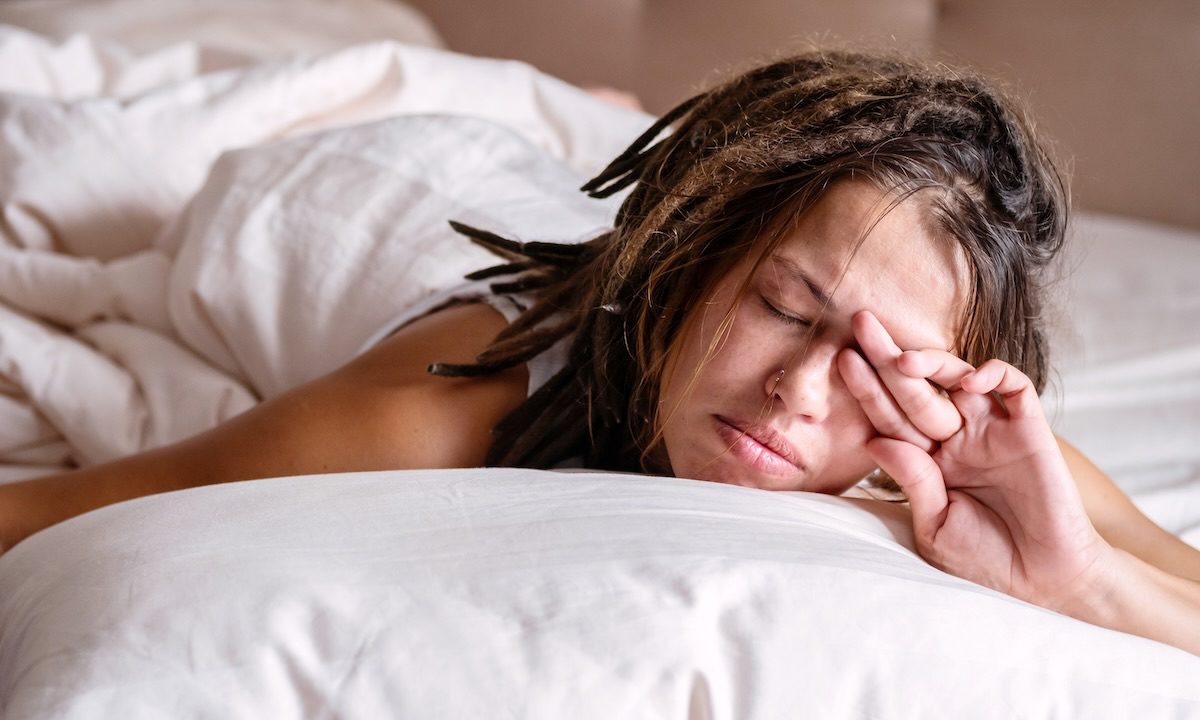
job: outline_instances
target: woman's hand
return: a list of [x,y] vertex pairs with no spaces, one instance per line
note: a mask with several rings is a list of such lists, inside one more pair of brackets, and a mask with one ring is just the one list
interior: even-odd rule
[[947,352],[937,350],[901,351],[871,313],[859,312],[852,322],[862,353],[847,349],[838,356],[839,372],[880,435],[867,442],[868,455],[897,481],[909,497],[917,549],[931,564],[956,575],[1078,619],[1163,642],[1200,655],[1200,583],[1170,573],[1106,542],[1091,524],[1061,449],[1046,421],[1031,380],[1011,365],[993,359],[976,368]]
[[896,480],[910,499],[918,551],[932,564],[951,573],[1052,609],[1062,610],[1106,573],[1113,549],[1098,535],[1085,513],[1078,491],[1046,420],[1031,381],[1016,368],[994,359],[977,368],[941,350],[901,351],[873,315],[864,311],[854,317],[854,330],[865,358],[852,350],[844,350],[838,365],[844,379],[880,435],[866,445],[871,459]]

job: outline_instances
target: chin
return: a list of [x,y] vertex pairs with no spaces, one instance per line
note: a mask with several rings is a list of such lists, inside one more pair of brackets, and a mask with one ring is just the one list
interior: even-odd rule
[[739,465],[714,462],[708,467],[702,467],[690,472],[674,473],[680,477],[771,491],[803,491],[838,496],[855,486],[870,470],[864,470],[861,474],[842,481],[828,481],[816,480],[803,471],[790,476],[773,475],[754,472],[752,468],[746,468]]
[[805,490],[805,477],[799,473],[794,476],[765,475],[742,468],[725,466],[717,467],[718,463],[713,463],[711,467],[700,469],[692,473],[683,473],[679,476],[706,481],[772,491],[792,491]]

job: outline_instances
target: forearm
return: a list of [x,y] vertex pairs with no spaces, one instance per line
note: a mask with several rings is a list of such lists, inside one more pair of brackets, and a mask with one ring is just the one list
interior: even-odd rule
[[25,480],[0,486],[0,552],[6,551],[14,545],[35,532],[82,513],[131,498],[173,490],[186,486],[189,474],[175,471],[176,459],[169,450],[158,450],[84,469]]
[[336,383],[328,382],[315,389],[283,395],[248,411],[215,428],[172,445],[84,469],[0,485],[0,553],[36,532],[91,510],[138,497],[211,484],[279,476],[388,467],[390,458],[379,451],[371,433],[349,422],[347,418],[330,410],[330,398],[343,394],[354,400],[368,429],[376,424],[369,399],[358,399]]
[[1086,511],[1093,524],[1108,543],[1124,550],[1169,573],[1200,582],[1200,551],[1160,527],[1144,515],[1108,476],[1076,449],[1059,437],[1059,445],[1078,488]]
[[252,409],[211,430],[171,445],[82,469],[0,485],[0,553],[36,532],[91,510],[138,497],[222,482],[319,471],[326,439],[312,428],[321,414],[321,407],[308,411],[306,397],[286,395]]
[[1165,643],[1200,656],[1200,584],[1164,571],[1120,549],[1115,549],[1094,583],[1071,598],[1058,609],[1080,620]]

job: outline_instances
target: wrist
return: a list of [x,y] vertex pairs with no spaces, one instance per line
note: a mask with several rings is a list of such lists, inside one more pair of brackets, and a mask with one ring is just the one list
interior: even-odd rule
[[1107,545],[1106,551],[1097,557],[1084,575],[1079,578],[1050,607],[1058,612],[1086,622],[1118,630],[1126,614],[1125,610],[1129,603],[1130,574],[1138,571],[1130,562],[1136,559],[1119,549]]
[[1096,625],[1166,643],[1200,655],[1200,584],[1168,573],[1123,550],[1110,547],[1102,562],[1087,579],[1076,596],[1055,609],[1073,617]]

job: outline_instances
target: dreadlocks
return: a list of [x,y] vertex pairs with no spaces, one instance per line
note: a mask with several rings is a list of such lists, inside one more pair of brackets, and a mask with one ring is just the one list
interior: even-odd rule
[[784,236],[780,228],[813,205],[834,180],[851,176],[868,179],[884,189],[928,195],[931,229],[954,239],[964,251],[970,275],[970,298],[960,319],[956,352],[974,365],[995,357],[1021,368],[1041,391],[1047,376],[1047,350],[1041,330],[1041,272],[1063,243],[1067,199],[1062,182],[1020,111],[976,77],[908,61],[861,54],[813,52],[771,63],[681,103],[658,120],[582,190],[600,199],[634,186],[617,213],[613,229],[583,244],[519,243],[454,222],[452,227],[508,261],[468,277],[501,278],[491,286],[496,294],[533,292],[539,300],[494,339],[473,365],[433,364],[434,375],[465,376],[495,373],[524,363],[571,336],[567,365],[496,426],[487,464],[544,468],[578,455],[594,468],[663,472],[651,459],[658,436],[659,389],[670,349],[688,313],[731,266],[750,252],[768,254]]

